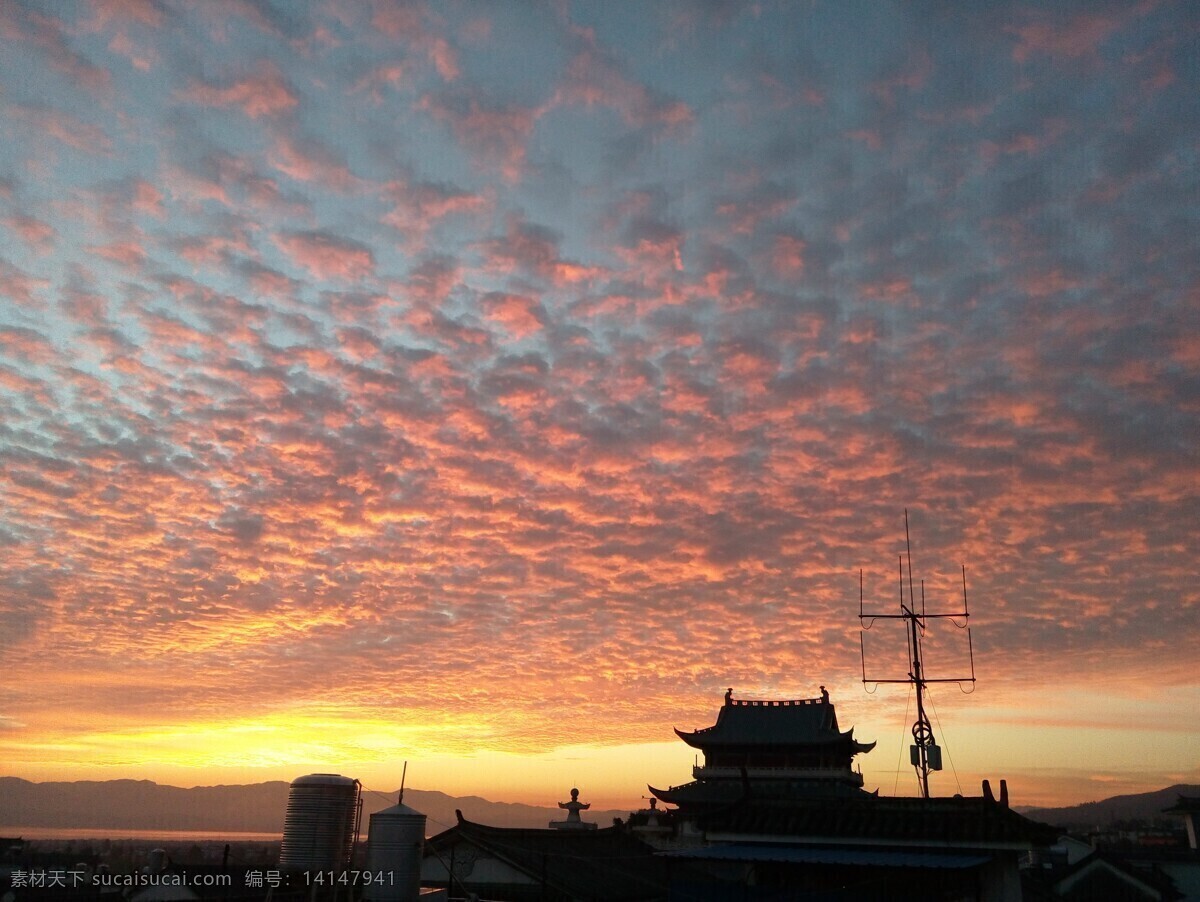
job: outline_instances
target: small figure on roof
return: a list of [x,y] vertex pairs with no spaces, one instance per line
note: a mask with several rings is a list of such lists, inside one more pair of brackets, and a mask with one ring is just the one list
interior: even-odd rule
[[820,688],[821,694],[821,698],[822,702],[828,704],[830,700],[829,692],[823,684],[818,688]]
[[573,787],[570,791],[571,802],[558,802],[558,807],[568,810],[567,820],[573,822],[578,822],[580,819],[579,811],[590,809],[590,803],[582,803],[578,801],[579,790]]
[[558,802],[558,808],[567,810],[568,814],[565,821],[553,821],[548,825],[554,829],[597,829],[596,823],[583,822],[580,817],[580,812],[589,808],[591,803],[583,803],[578,800],[579,792],[578,788],[572,788],[570,792],[571,800],[567,802]]
[[733,688],[731,687],[726,690],[725,696],[725,703],[726,705],[730,704],[732,700]]

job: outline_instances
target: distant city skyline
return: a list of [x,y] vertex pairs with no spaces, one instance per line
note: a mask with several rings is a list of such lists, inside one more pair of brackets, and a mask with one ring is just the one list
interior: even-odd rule
[[[598,809],[636,807],[647,788],[689,781],[693,757],[671,731],[710,724],[728,686],[740,697],[812,698],[826,685],[842,725],[876,750],[857,757],[868,789],[915,795],[904,687],[861,685],[859,570],[869,610],[892,607],[908,509],[916,574],[932,604],[958,604],[966,565],[978,686],[934,686],[930,718],[947,766],[930,780],[934,794],[978,793],[980,779],[1008,779],[1015,805],[1059,805],[1199,781],[1200,687],[1193,656],[1200,638],[1200,211],[1199,8],[1186,2],[991,3],[970,8],[916,3],[278,3],[81,0],[0,4],[0,661],[0,757],[8,774],[32,780],[146,778],[178,786],[282,780],[326,770],[392,788],[408,760],[410,783],[452,794],[554,806],[573,785]],[[882,623],[866,637],[871,673],[906,670],[904,632]],[[927,638],[930,676],[959,672],[963,637],[944,621]]]

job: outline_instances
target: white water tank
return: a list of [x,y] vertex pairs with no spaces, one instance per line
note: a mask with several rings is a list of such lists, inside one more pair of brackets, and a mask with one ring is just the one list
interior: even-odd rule
[[364,898],[370,902],[416,902],[420,894],[420,876],[427,816],[401,803],[371,815],[369,826],[367,867],[371,882],[364,890]]
[[358,827],[361,784],[356,780],[336,774],[313,774],[297,778],[291,784],[286,812],[279,864],[281,871],[343,871],[350,863]]

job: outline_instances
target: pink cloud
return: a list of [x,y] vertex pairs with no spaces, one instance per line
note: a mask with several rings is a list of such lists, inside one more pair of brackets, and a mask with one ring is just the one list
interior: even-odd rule
[[16,358],[28,363],[41,364],[55,364],[61,357],[61,352],[57,350],[47,337],[33,330],[19,327],[0,327],[0,353],[12,358]]
[[444,81],[454,81],[460,73],[456,51],[445,38],[431,33],[426,29],[427,10],[420,5],[387,1],[376,3],[371,22],[374,28],[391,38],[404,40],[418,49],[423,53]]
[[646,275],[659,278],[668,272],[683,272],[682,251],[685,235],[671,225],[653,220],[639,220],[631,224],[623,242],[613,250],[628,265],[646,268]]
[[135,210],[145,215],[160,219],[165,218],[165,211],[162,204],[163,196],[157,187],[150,183],[139,179],[134,183],[132,205]]
[[378,65],[372,68],[352,85],[349,91],[353,94],[367,91],[374,103],[379,104],[384,101],[384,88],[398,89],[410,78],[409,65],[406,61],[396,61]]
[[[86,340],[103,355],[101,363],[104,368],[129,375],[138,374],[144,378],[152,374],[154,370],[144,367],[137,359],[137,350],[126,336],[113,329],[91,329],[86,335]],[[151,377],[148,381],[155,381]]]
[[284,232],[274,236],[274,242],[292,261],[318,278],[339,281],[358,281],[373,275],[375,262],[373,253],[369,247],[351,240],[339,238],[326,232]]
[[423,10],[418,4],[397,2],[397,0],[378,0],[374,5],[371,21],[373,28],[392,38],[408,38],[420,33],[423,27]]
[[449,185],[424,182],[413,183],[406,180],[391,182],[382,193],[394,206],[380,218],[383,223],[395,229],[407,238],[417,251],[422,248],[430,231],[442,220],[457,214],[479,213],[485,211],[491,203],[485,194],[468,192]]
[[59,304],[62,310],[77,323],[97,329],[109,327],[108,316],[109,301],[106,297],[82,287],[69,287],[63,291]]
[[250,0],[224,0],[218,5],[202,3],[189,8],[188,13],[203,29],[202,35],[218,44],[228,44],[232,41],[231,32],[244,31],[247,24],[264,34],[285,42],[287,38],[272,19],[269,8]]
[[912,297],[912,283],[908,278],[899,276],[861,283],[859,290],[863,297],[874,300],[882,300],[895,303],[908,299]]
[[191,167],[168,166],[163,173],[163,181],[172,197],[177,199],[192,202],[215,201],[224,206],[232,206],[233,201],[226,187],[214,173],[199,173]]
[[927,51],[921,49],[914,52],[900,70],[871,86],[870,91],[887,107],[894,107],[897,92],[902,89],[909,92],[917,91],[923,86],[933,72],[934,65],[931,57]]
[[[1200,372],[1200,336],[1182,334],[1173,337],[1170,343],[1172,356],[1180,365]],[[1195,293],[1200,295],[1200,291]]]
[[217,153],[204,158],[199,166],[189,167],[167,166],[161,183],[173,198],[192,203],[214,201],[226,207],[240,210],[249,206],[256,210],[293,218],[305,218],[309,212],[308,205],[304,200],[285,197],[275,180],[258,172],[252,159]]
[[53,403],[45,383],[5,366],[0,363],[0,387],[15,394],[28,394],[36,398],[40,404],[47,405]]
[[0,36],[15,42],[27,42],[43,52],[52,68],[68,77],[75,85],[97,92],[110,88],[111,78],[107,70],[93,64],[80,54],[71,49],[67,42],[66,28],[60,20],[52,16],[30,11],[23,11],[19,5],[10,3],[0,3]]
[[778,373],[779,367],[778,354],[772,345],[757,340],[738,340],[725,343],[719,350],[721,363],[725,375],[740,383],[739,387],[744,388],[756,383],[761,384]]
[[315,183],[329,189],[345,192],[355,190],[362,183],[349,169],[345,162],[337,157],[324,145],[310,140],[304,140],[285,134],[279,134],[268,151],[268,157],[275,168],[296,180]]
[[770,258],[771,266],[776,275],[782,278],[797,278],[803,274],[805,265],[804,256],[806,248],[806,243],[801,237],[790,235],[777,235],[773,241]]
[[218,108],[237,108],[250,118],[273,117],[293,109],[299,102],[298,96],[278,67],[272,60],[258,63],[255,73],[222,85],[195,81],[180,95],[186,100],[200,105]]
[[243,259],[236,262],[236,269],[246,280],[256,295],[280,298],[291,298],[296,294],[297,282],[289,276],[251,260]]
[[542,227],[524,221],[512,215],[507,222],[504,236],[484,242],[481,248],[487,253],[489,269],[503,273],[525,271],[538,274],[544,274],[551,271],[558,258],[557,236]]
[[363,327],[372,326],[377,322],[377,315],[393,302],[387,294],[355,291],[327,291],[322,294],[322,301],[333,317],[340,323]]
[[233,296],[222,294],[192,280],[177,276],[168,276],[159,280],[163,288],[170,292],[177,304],[187,307],[224,341],[241,341],[252,345],[257,339],[254,331],[261,328],[266,318],[266,310],[263,306],[249,303]]
[[789,108],[801,103],[811,107],[823,107],[826,102],[826,95],[820,88],[812,85],[804,85],[798,89],[794,86],[769,73],[761,73],[758,77],[758,85],[769,94],[775,107],[781,109]]
[[628,124],[638,127],[654,126],[675,129],[690,125],[695,117],[686,103],[663,96],[627,76],[613,57],[599,47],[592,29],[574,28],[572,32],[577,51],[568,66],[563,85],[556,92],[554,103],[567,105],[604,106],[615,109]]
[[1029,13],[1026,23],[1007,27],[1004,31],[1016,36],[1017,42],[1012,53],[1013,59],[1019,63],[1024,63],[1036,55],[1045,55],[1067,59],[1076,59],[1097,53],[1099,49],[1122,24],[1119,18],[1091,12],[1084,12],[1065,22],[1054,21],[1046,14]]
[[147,72],[159,61],[158,52],[151,47],[142,46],[134,42],[123,30],[114,35],[107,46],[110,51],[129,60],[130,64],[140,71]]
[[1042,298],[1059,294],[1080,287],[1081,283],[1077,280],[1066,275],[1060,270],[1056,269],[1048,272],[1032,272],[1024,274],[1021,279],[1021,287],[1031,298]]
[[516,339],[522,339],[541,330],[543,313],[541,305],[533,299],[525,296],[494,292],[485,295],[481,302],[486,316],[491,320],[501,325]]
[[441,77],[446,81],[453,81],[459,76],[459,70],[456,52],[445,39],[438,37],[429,41],[426,49],[430,59]]
[[0,295],[10,299],[23,306],[30,308],[39,308],[44,304],[38,297],[36,293],[49,287],[50,283],[46,280],[34,277],[4,260],[0,258]]
[[1149,94],[1154,94],[1164,90],[1173,84],[1177,81],[1176,73],[1167,65],[1162,65],[1157,69],[1153,75],[1142,80],[1141,85],[1142,89]]
[[25,121],[46,135],[74,149],[97,155],[107,155],[111,152],[113,144],[107,133],[99,126],[88,123],[66,112],[51,108],[15,105],[9,108],[11,113],[17,118]]
[[1002,153],[1008,155],[1035,155],[1058,143],[1069,130],[1069,126],[1066,120],[1057,117],[1044,121],[1042,131],[1022,132],[1012,136],[1001,143],[990,141],[983,143],[983,156],[989,163],[993,161]]
[[44,252],[50,249],[57,234],[55,229],[47,223],[33,217],[19,214],[0,220],[9,229],[20,236],[27,243]]
[[797,204],[797,198],[791,192],[778,185],[765,184],[756,187],[750,195],[733,200],[723,200],[717,207],[717,213],[729,220],[731,228],[739,234],[752,234],[762,223],[778,219],[783,216]]
[[157,0],[89,0],[88,4],[91,10],[91,20],[87,25],[96,30],[103,30],[115,24],[135,23],[148,28],[159,28],[164,22],[163,8]]
[[157,353],[168,353],[179,355],[188,350],[197,349],[209,354],[225,353],[228,349],[223,339],[208,332],[194,327],[172,317],[140,309],[138,313],[138,323],[149,335]]
[[543,279],[558,287],[566,287],[601,277],[606,271],[602,267],[562,259],[559,255],[558,236],[549,230],[521,219],[514,215],[508,218],[504,235],[480,243],[479,247],[486,256],[484,266],[490,273],[507,275],[520,274]]
[[182,237],[171,244],[181,257],[196,266],[224,266],[233,252],[249,256],[254,252],[245,235],[222,233],[218,234]]
[[88,251],[112,262],[128,267],[132,267],[144,263],[147,257],[145,249],[137,242],[130,240],[113,242],[107,244],[88,246]]
[[81,24],[81,30],[97,33],[113,30],[113,34],[108,43],[109,51],[128,60],[133,67],[142,72],[147,72],[160,62],[159,53],[152,43],[135,41],[130,32],[130,26],[143,30],[159,30],[165,19],[163,8],[157,0],[89,0],[91,14],[89,19]]
[[352,327],[337,330],[336,335],[339,349],[358,362],[364,362],[376,356],[382,350],[381,342],[372,332],[361,328]]
[[880,150],[882,147],[882,136],[878,130],[872,129],[859,129],[848,132],[847,136],[852,139],[864,143],[872,150]]
[[559,287],[563,287],[602,278],[608,272],[604,267],[583,264],[575,262],[559,260],[555,262],[551,275],[552,282]]
[[401,291],[425,306],[436,306],[442,303],[461,281],[461,267],[456,259],[445,255],[431,255],[423,259],[410,271],[408,279],[400,287]]
[[435,120],[446,124],[468,153],[478,164],[497,167],[509,182],[519,181],[526,156],[526,148],[537,118],[536,111],[518,106],[493,104],[465,92],[453,94],[427,95],[418,102],[418,108],[429,113]]

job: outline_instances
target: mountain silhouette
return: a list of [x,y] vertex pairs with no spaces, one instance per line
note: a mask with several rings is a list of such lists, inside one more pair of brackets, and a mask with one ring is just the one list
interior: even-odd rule
[[[277,781],[254,784],[180,788],[143,780],[82,781],[36,783],[13,777],[0,777],[0,823],[7,828],[26,828],[252,832],[282,833],[290,783]],[[441,792],[407,788],[403,803],[427,815],[430,835],[455,824],[455,809],[461,810],[466,819],[495,826],[546,827],[548,821],[561,819],[562,812],[556,808],[490,801],[477,796],[453,797]],[[367,834],[370,814],[395,804],[398,793],[363,792],[362,834]],[[602,826],[610,826],[614,817],[628,817],[628,810],[591,810],[584,817]]]
[[1200,785],[1177,784],[1170,787],[1146,793],[1122,795],[1072,806],[1053,808],[1016,806],[1016,810],[1030,818],[1059,827],[1083,831],[1109,828],[1123,821],[1135,821],[1174,820],[1177,826],[1183,825],[1181,820],[1162,813],[1164,809],[1172,806],[1180,796],[1200,796]]

